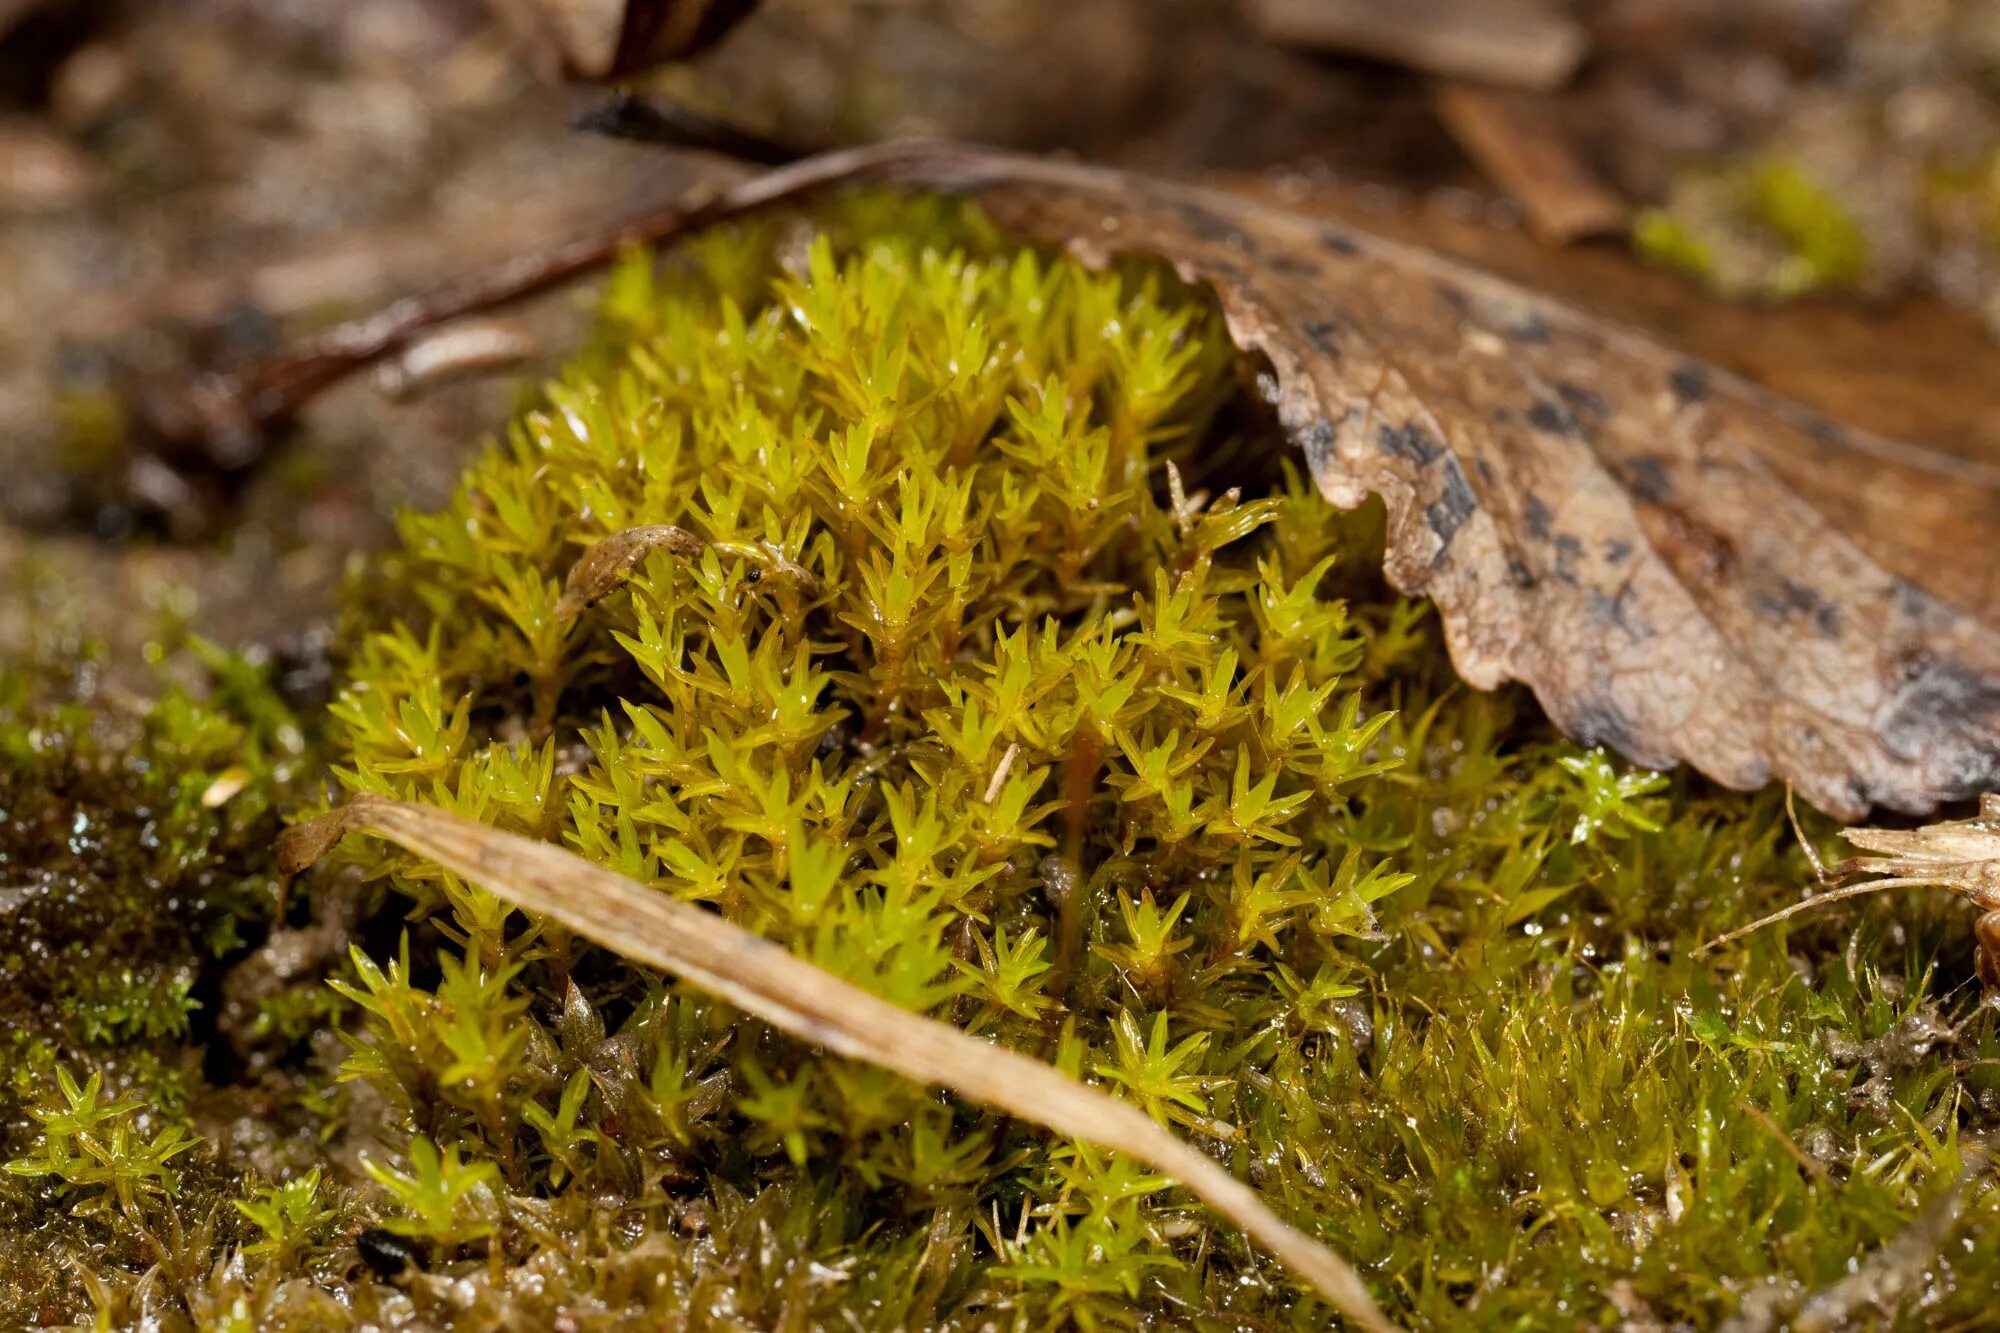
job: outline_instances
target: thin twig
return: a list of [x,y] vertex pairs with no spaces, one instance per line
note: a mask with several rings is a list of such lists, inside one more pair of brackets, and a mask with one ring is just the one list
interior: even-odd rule
[[1745,1100],[1739,1100],[1736,1106],[1775,1139],[1781,1147],[1815,1180],[1824,1181],[1829,1176],[1825,1165],[1808,1155],[1786,1131],[1769,1114]]
[[1847,886],[1820,893],[1795,903],[1717,937],[1691,950],[1689,956],[1696,957],[1783,920],[1830,903],[1886,890],[1916,887],[1940,887],[1934,878],[1914,877],[1888,879]]
[[1438,87],[1433,101],[1448,131],[1485,174],[1520,204],[1535,235],[1547,244],[1562,245],[1587,237],[1624,231],[1629,219],[1629,206],[1577,157],[1557,125],[1551,121],[1544,101],[1521,93],[1451,80]]
[[781,166],[808,156],[813,150],[787,144],[706,115],[679,104],[625,93],[581,115],[572,124],[573,129],[628,141],[663,147],[715,153],[739,161],[766,166]]
[[1251,0],[1247,11],[1253,28],[1268,39],[1315,50],[1362,55],[1418,70],[1543,91],[1560,87],[1570,78],[1585,52],[1589,36],[1578,23],[1534,0],[1262,0]]
[[288,423],[319,393],[402,348],[421,332],[463,317],[509,305],[596,269],[630,248],[659,244],[703,228],[767,210],[848,183],[893,179],[901,171],[951,162],[950,145],[910,144],[828,153],[748,180],[706,200],[662,205],[548,250],[516,257],[433,292],[396,301],[370,316],[341,325],[237,369],[201,376],[178,396],[140,405],[158,433],[183,445],[200,436],[227,437],[218,453],[255,455],[251,442]]

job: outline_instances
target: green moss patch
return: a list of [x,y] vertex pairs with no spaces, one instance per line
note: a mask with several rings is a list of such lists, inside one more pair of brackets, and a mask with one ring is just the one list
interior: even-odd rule
[[[1518,1328],[1650,1318],[1710,1324],[1747,1302],[1781,1310],[1896,1235],[1960,1176],[1967,1139],[2000,1119],[2000,1038],[1969,985],[1970,934],[1949,905],[1911,898],[1808,919],[1696,964],[1690,946],[1796,893],[1807,877],[1775,802],[1635,770],[1559,739],[1521,698],[1460,687],[1422,609],[1380,586],[1380,512],[1336,513],[1286,459],[1207,300],[1144,266],[1097,273],[1006,245],[960,207],[859,200],[807,236],[782,226],[716,237],[615,275],[595,345],[471,467],[447,508],[403,519],[404,550],[364,582],[352,606],[350,677],[330,716],[336,775],[348,789],[418,799],[551,841],[751,928],[894,1001],[1054,1062],[1167,1120],[1362,1267],[1391,1313],[1424,1326]],[[352,844],[346,861],[395,890],[322,1011],[293,997],[296,1024],[344,1023],[342,1082],[315,1088],[329,1151],[318,1175],[247,1180],[231,1199],[230,1263],[142,1289],[143,1255],[122,1254],[97,1301],[124,1316],[149,1303],[218,1327],[438,1326],[968,1327],[1320,1327],[1327,1314],[1272,1261],[1145,1170],[812,1048],[520,915],[477,887],[379,845]],[[1984,1311],[2000,1240],[1991,1188],[1980,1190],[1909,1317],[1946,1324]],[[562,598],[567,572],[599,542],[639,526],[676,529],[580,615]],[[104,1225],[200,1224],[163,1192]],[[17,1161],[47,1163],[59,1135],[45,1119],[15,1135]],[[93,1188],[43,1171],[41,1207],[74,1206]],[[367,1224],[427,1261],[428,1272],[388,1265]]]

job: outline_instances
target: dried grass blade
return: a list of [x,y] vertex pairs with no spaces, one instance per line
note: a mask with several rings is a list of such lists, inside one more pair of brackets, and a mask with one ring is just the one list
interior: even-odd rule
[[524,910],[550,918],[633,961],[663,969],[794,1035],[848,1058],[880,1065],[1062,1133],[1126,1153],[1179,1181],[1317,1288],[1359,1329],[1394,1330],[1351,1265],[1280,1218],[1251,1189],[1145,1114],[1042,1063],[890,1004],[716,915],[647,888],[551,844],[520,837],[431,807],[362,794],[343,807],[288,831],[278,846],[280,864],[289,875],[311,864],[349,832],[373,833],[481,885]]
[[605,597],[617,587],[626,571],[641,563],[652,551],[664,549],[683,559],[694,559],[706,544],[694,534],[674,525],[648,525],[624,529],[593,544],[572,566],[555,609],[556,618],[565,622],[574,621],[586,608]]

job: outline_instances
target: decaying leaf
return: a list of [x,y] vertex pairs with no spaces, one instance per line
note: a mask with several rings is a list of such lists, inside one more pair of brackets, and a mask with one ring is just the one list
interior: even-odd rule
[[664,969],[793,1035],[841,1056],[881,1065],[1056,1131],[1122,1151],[1175,1178],[1318,1288],[1358,1328],[1393,1331],[1354,1269],[1332,1252],[1283,1221],[1248,1187],[1136,1107],[1082,1084],[1037,1061],[890,1004],[708,911],[656,892],[558,847],[504,832],[435,808],[363,794],[342,807],[287,831],[277,853],[287,875],[304,870],[350,833],[374,833],[638,963]]
[[706,204],[638,219],[548,258],[328,335],[239,375],[234,400],[252,422],[279,420],[315,388],[392,349],[436,317],[519,295],[605,258],[613,246],[653,240],[862,181],[976,195],[1003,226],[1098,263],[1115,254],[1157,255],[1216,292],[1238,345],[1268,362],[1265,392],[1329,500],[1347,508],[1379,494],[1390,516],[1386,570],[1398,590],[1435,601],[1456,668],[1475,687],[1523,681],[1565,732],[1658,768],[1684,760],[1729,787],[1753,788],[1780,777],[1822,809],[1852,820],[1877,803],[1916,814],[2000,784],[2000,484],[2000,463],[1956,458],[1840,426],[1630,331],[1431,253],[1259,203],[1126,173],[945,145],[909,145],[825,155],[758,177]]

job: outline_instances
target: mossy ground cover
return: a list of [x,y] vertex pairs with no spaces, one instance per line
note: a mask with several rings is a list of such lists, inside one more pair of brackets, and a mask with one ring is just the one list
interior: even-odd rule
[[[813,1049],[524,917],[477,887],[370,843],[299,887],[352,898],[350,952],[252,989],[217,981],[301,935],[306,903],[280,908],[264,846],[276,802],[316,802],[300,735],[317,736],[338,787],[419,799],[551,841],[736,920],[882,995],[1090,1078],[1169,1122],[1362,1267],[1392,1315],[1425,1327],[1709,1326],[1833,1283],[1952,1188],[2000,1112],[2000,1035],[1971,978],[1970,930],[1953,905],[1912,897],[1827,912],[1697,962],[1690,947],[1796,894],[1808,875],[1774,795],[1740,796],[1631,768],[1554,736],[1525,699],[1458,686],[1425,611],[1379,585],[1380,515],[1334,512],[1287,461],[1212,308],[1154,269],[1091,272],[1007,245],[962,207],[869,200],[793,225],[713,237],[615,275],[596,342],[470,468],[448,507],[404,518],[404,548],[356,585],[344,692],[301,732],[230,658],[211,701],[170,694],[115,756],[90,752],[88,718],[22,707],[6,723],[4,883],[25,902],[87,901],[135,942],[56,968],[9,959],[5,1001],[27,1014],[9,1040],[0,1207],[12,1232],[0,1317],[176,1327],[1320,1327],[1328,1315],[1280,1269],[1161,1180],[1124,1161]],[[1977,1326],[2000,1270],[2000,1194],[1974,1184],[1960,1224],[1899,1317],[1907,1326]],[[561,598],[566,571],[603,538],[661,524],[677,531],[580,616]],[[9,903],[9,947],[57,953],[82,918]],[[428,1272],[361,1260],[363,1227],[402,1237]],[[123,832],[93,859],[58,845],[80,811]],[[199,1008],[239,996],[227,1033]]]

